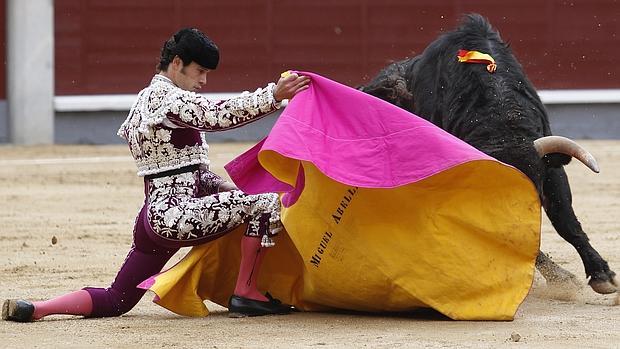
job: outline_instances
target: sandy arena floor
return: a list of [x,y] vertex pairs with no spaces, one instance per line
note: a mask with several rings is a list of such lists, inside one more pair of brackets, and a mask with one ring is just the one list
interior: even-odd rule
[[[169,312],[151,302],[152,294],[147,294],[131,312],[119,318],[84,320],[78,317],[53,316],[32,324],[0,322],[0,348],[145,348],[296,347],[370,347],[374,348],[419,347],[499,348],[503,347],[578,348],[611,348],[620,346],[620,306],[613,306],[617,295],[601,296],[585,287],[572,296],[549,290],[538,275],[530,293],[513,322],[454,322],[428,312],[398,316],[343,313],[298,313],[288,316],[236,319],[228,319],[226,310],[216,305],[208,305],[214,311],[208,318],[184,318]],[[29,147],[0,146],[0,299],[13,298],[43,299],[87,286],[108,286],[120,266],[130,245],[133,220],[142,202],[142,184],[124,146],[75,146]],[[575,160],[567,167],[573,190],[574,208],[593,244],[616,271],[620,273],[620,178],[620,141],[581,141],[599,160],[601,173],[596,175]],[[546,218],[543,224],[543,250],[549,252],[555,261],[578,276],[585,283],[583,268],[576,252],[554,232]],[[247,148],[249,144],[213,144],[211,154],[215,172],[224,174],[222,165]],[[170,262],[178,261],[185,249]]]

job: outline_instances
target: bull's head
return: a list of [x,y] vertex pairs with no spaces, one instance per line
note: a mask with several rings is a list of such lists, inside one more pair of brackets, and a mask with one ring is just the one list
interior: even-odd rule
[[372,80],[367,84],[358,88],[359,90],[391,103],[413,113],[415,107],[413,95],[411,92],[411,71],[418,60],[420,55],[409,59],[393,63],[385,68]]

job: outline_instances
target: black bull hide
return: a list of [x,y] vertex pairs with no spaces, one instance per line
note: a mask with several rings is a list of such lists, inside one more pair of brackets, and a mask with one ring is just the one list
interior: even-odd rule
[[[532,143],[538,138],[552,135],[546,110],[537,93],[509,48],[484,17],[476,14],[464,16],[460,28],[442,35],[428,46],[421,55],[391,64],[382,70],[374,79],[360,90],[392,103],[430,121],[485,153],[517,168],[528,176],[536,186],[547,215],[560,236],[573,245],[582,259],[590,285],[597,293],[614,293],[619,285],[607,263],[591,245],[572,208],[572,197],[567,176],[563,168],[570,160],[570,156],[558,153],[553,153],[540,157]],[[566,286],[566,282],[577,283],[574,276],[553,263],[544,253],[540,252],[536,265],[548,282]],[[462,49],[479,51],[491,55],[497,63],[497,70],[490,74],[485,64],[460,63],[457,59],[457,52]]]

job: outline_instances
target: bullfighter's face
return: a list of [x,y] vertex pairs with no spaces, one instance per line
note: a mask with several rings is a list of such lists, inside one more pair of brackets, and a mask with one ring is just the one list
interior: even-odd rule
[[195,62],[191,62],[190,64],[184,66],[182,61],[177,55],[170,65],[168,71],[171,79],[175,85],[184,90],[196,92],[200,91],[206,83],[207,74],[211,71],[208,69],[203,67]]

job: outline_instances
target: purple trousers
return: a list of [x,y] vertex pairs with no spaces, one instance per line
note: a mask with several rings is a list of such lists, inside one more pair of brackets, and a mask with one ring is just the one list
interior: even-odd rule
[[131,248],[111,286],[107,288],[96,288],[88,287],[83,289],[90,293],[93,304],[92,312],[89,317],[106,317],[122,315],[132,309],[146,292],[146,290],[135,287],[151,276],[160,272],[165,265],[181,246],[175,248],[163,246],[157,242],[157,238],[150,228],[146,216],[147,205],[145,203],[136,220],[133,233],[133,242]]
[[198,172],[152,180],[145,180],[145,202],[135,221],[132,246],[123,264],[110,287],[106,288],[84,287],[92,298],[93,306],[90,317],[106,317],[122,315],[132,309],[147,290],[136,288],[138,284],[161,271],[164,266],[181,247],[200,245],[214,240],[230,232],[241,223],[248,223],[247,235],[259,238],[264,235],[272,235],[270,217],[277,217],[279,222],[279,208],[273,208],[277,201],[277,195],[273,194],[245,195],[239,191],[217,192],[212,184],[217,180],[211,172],[204,173]]

